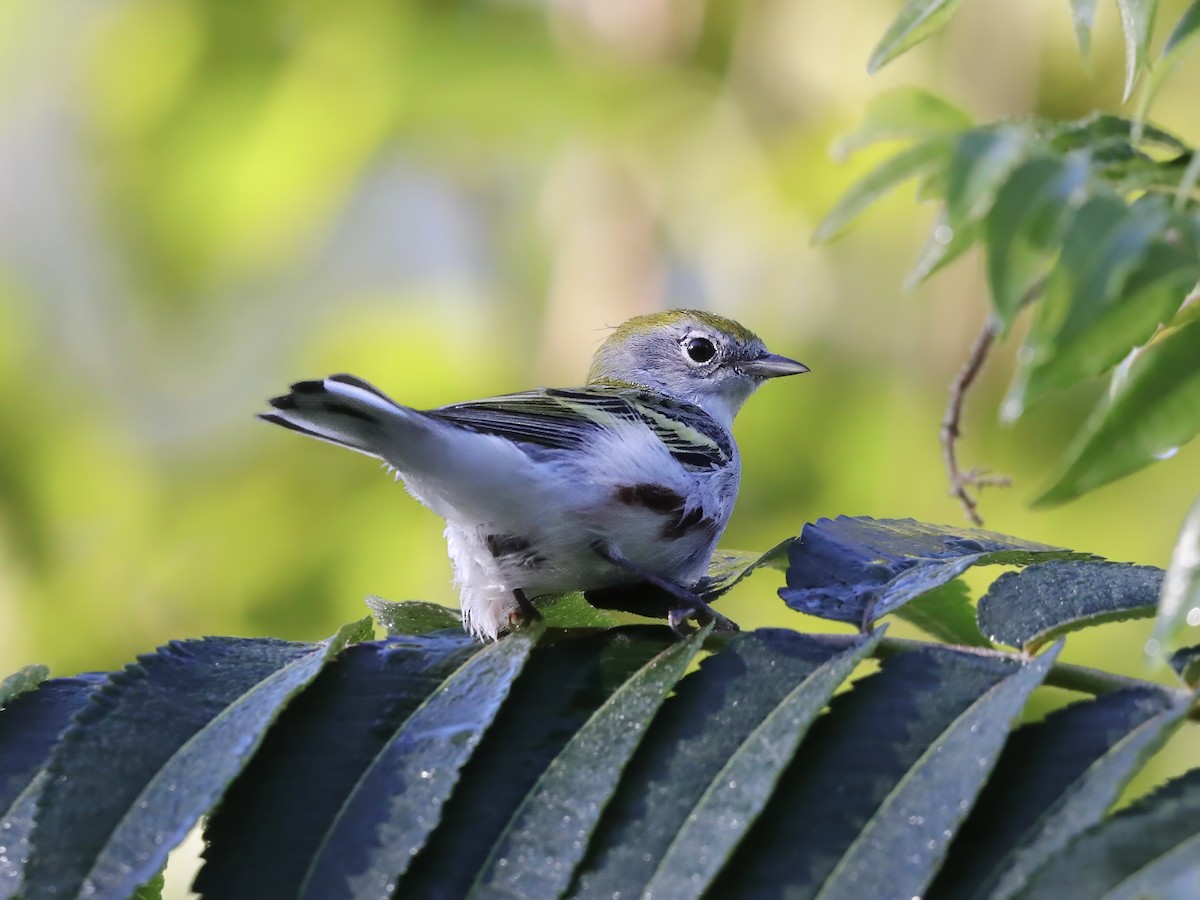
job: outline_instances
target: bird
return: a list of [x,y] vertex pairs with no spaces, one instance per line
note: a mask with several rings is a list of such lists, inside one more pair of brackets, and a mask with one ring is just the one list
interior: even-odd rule
[[733,509],[740,483],[741,459],[732,432],[733,419],[750,395],[769,379],[808,372],[806,365],[769,351],[758,335],[732,320],[704,310],[676,309],[633,317],[613,329],[594,354],[584,385],[571,388],[543,388],[422,410],[402,405],[368,382],[347,373],[296,382],[259,419],[384,461],[413,497],[442,517],[465,629],[481,641],[491,641],[539,617],[534,599],[578,591],[594,606],[664,618],[680,634],[691,632],[690,620],[728,633],[738,627],[702,599],[703,578]]

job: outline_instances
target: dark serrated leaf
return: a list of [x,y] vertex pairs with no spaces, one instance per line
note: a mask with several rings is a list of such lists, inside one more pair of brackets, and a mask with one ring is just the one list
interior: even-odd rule
[[1062,634],[1105,622],[1153,616],[1164,572],[1156,567],[1088,560],[1046,562],[1030,566],[1019,572],[1007,572],[995,580],[977,604],[978,629],[992,641],[1028,650],[1038,647]]
[[1017,896],[1025,900],[1061,900],[1066,897],[1193,897],[1200,880],[1200,769],[1192,769],[1124,810],[1092,827],[1050,860]]
[[309,863],[349,793],[397,724],[404,721],[441,683],[443,678],[475,653],[479,645],[460,631],[453,633],[403,637],[350,646],[289,706],[266,737],[258,753],[230,789],[205,828],[205,864],[196,878],[194,890],[210,897],[296,897]]
[[623,771],[661,705],[711,632],[711,624],[689,638],[663,650],[618,688],[579,729],[534,785],[496,842],[475,883],[472,895],[560,897],[567,889],[602,813],[613,795]]
[[463,630],[461,614],[445,606],[425,601],[391,601],[372,595],[367,597],[366,603],[376,621],[386,632],[389,637],[420,635],[448,629]]
[[967,569],[975,565],[1004,564],[1022,565],[1041,560],[1077,555],[1071,551],[978,529],[931,525],[910,519],[895,520],[843,517],[806,524],[798,541],[790,547],[787,586],[778,591],[790,608],[819,617],[863,625],[894,612],[913,599],[958,578]]
[[31,667],[6,680],[10,699],[0,712],[0,823],[0,898],[6,899],[17,895],[30,851],[28,840],[33,824],[36,799],[45,781],[42,772],[58,739],[75,715],[84,708],[91,693],[105,681],[105,675],[95,674],[38,682],[45,674],[44,667]]
[[926,646],[885,660],[879,673],[857,682],[853,690],[834,699],[829,713],[814,724],[768,806],[717,883],[713,896],[864,898],[920,896],[935,873],[960,822],[965,818],[1029,693],[1042,681],[1057,651],[1022,665],[1007,659]]
[[30,839],[34,852],[26,871],[25,895],[31,899],[80,893],[126,897],[163,868],[168,853],[214,804],[247,761],[280,711],[346,643],[369,629],[369,619],[345,627],[323,644],[223,638],[173,643],[109,678],[64,734],[51,759],[36,825]]
[[1147,687],[1121,690],[1057,710],[1042,721],[1021,727],[1012,735],[976,805],[953,844],[946,863],[928,893],[930,900],[991,896],[1000,880],[1005,881],[1001,896],[1020,885],[1031,872],[1083,830],[1098,822],[1149,755],[1178,727],[1188,707],[1188,700],[1164,690]]
[[1068,450],[1051,487],[1034,501],[1035,507],[1059,504],[1131,473],[1169,455],[1196,435],[1200,425],[1200,319],[1170,329],[1144,349],[1121,374],[1110,395],[1102,400]]
[[[762,629],[733,637],[725,648],[704,660],[698,669],[683,679],[650,726],[592,840],[583,866],[571,893],[586,896],[610,896],[616,891],[638,894],[648,884],[699,803],[714,790],[719,775],[739,750],[753,748],[755,735],[773,727],[772,716],[807,715],[807,701],[817,702],[816,692],[837,679],[847,652],[856,653],[844,640],[774,629]],[[755,777],[769,783],[786,763],[786,756],[767,763]],[[716,860],[697,855],[696,866],[711,866]],[[791,719],[797,730],[803,730],[803,720]],[[729,823],[735,829],[747,823]]]
[[884,629],[880,629],[873,634],[862,638],[821,666],[799,683],[744,741],[710,783],[669,848],[644,891],[644,896],[671,897],[698,896],[713,882],[768,803],[778,780],[810,727],[839,686],[850,676],[856,666],[876,647]]
[[303,859],[307,869],[298,896],[320,898],[387,895],[440,821],[440,812],[459,779],[461,771],[494,719],[543,632],[536,628],[519,632],[469,655],[391,734],[383,722],[373,730],[383,742],[352,788],[346,791],[335,816],[322,826],[318,852]]
[[953,144],[948,138],[934,137],[909,147],[886,160],[849,188],[842,196],[834,207],[818,225],[811,240],[814,244],[830,241],[837,237],[868,208],[899,185],[933,169],[948,160]]
[[[628,677],[677,639],[668,628],[656,626],[630,626],[593,634],[568,635],[555,643],[543,644],[530,658],[500,712],[462,772],[461,779],[442,811],[442,820],[397,887],[397,897],[455,897],[464,895],[508,822],[549,765],[576,732]],[[355,886],[372,897],[379,893],[374,881]]]
[[944,27],[957,9],[962,0],[908,0],[873,51],[868,64],[868,73],[873,74],[885,65]]
[[1135,155],[1134,144],[1149,144],[1178,153],[1188,152],[1189,148],[1178,136],[1148,123],[1138,124],[1137,120],[1109,113],[1099,112],[1081,119],[1067,122],[1038,120],[1039,130],[1049,141],[1052,148],[1059,151],[1084,150],[1103,158],[1118,147],[1120,159]]
[[948,643],[966,646],[991,647],[990,642],[979,632],[976,622],[976,611],[969,598],[969,590],[963,581],[955,580],[918,597],[896,610],[897,617],[916,626],[931,636]]
[[921,88],[901,87],[884,92],[868,101],[863,120],[855,130],[837,141],[833,150],[835,157],[843,157],[856,150],[881,141],[907,139],[919,139],[961,131],[971,127],[973,122],[969,114],[959,107]]

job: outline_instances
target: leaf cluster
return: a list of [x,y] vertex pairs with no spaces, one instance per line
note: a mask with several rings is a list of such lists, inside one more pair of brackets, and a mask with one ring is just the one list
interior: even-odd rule
[[[839,519],[819,521],[765,555],[724,554],[713,569],[709,595],[713,600],[753,568],[786,567],[782,598],[796,609],[858,626],[857,634],[823,636],[770,628],[717,640],[705,628],[682,641],[657,624],[601,627],[577,597],[546,606],[543,622],[483,647],[463,635],[452,613],[422,604],[370,603],[390,636],[372,641],[367,619],[318,644],[219,637],[173,643],[115,673],[45,680],[45,669],[31,668],[5,680],[0,701],[0,897],[157,896],[167,853],[201,820],[207,846],[195,890],[210,897],[589,896],[1055,897],[1073,870],[1103,891],[1153,894],[1196,874],[1200,770],[1190,772],[1124,810],[1111,811],[1128,781],[1194,711],[1195,687],[1168,688],[1057,663],[1059,635],[1106,620],[1151,615],[1163,573],[982,531],[938,528],[911,520]],[[1022,710],[1040,684],[1096,694],[1022,725]],[[959,578],[968,566],[1013,565],[973,607]],[[897,640],[875,624],[892,615],[916,622],[939,640]]]

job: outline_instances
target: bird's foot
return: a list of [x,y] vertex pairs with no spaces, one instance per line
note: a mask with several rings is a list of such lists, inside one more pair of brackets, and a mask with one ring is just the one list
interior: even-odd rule
[[518,588],[512,591],[518,607],[509,613],[509,631],[530,625],[542,619],[542,614],[537,609],[522,589]]

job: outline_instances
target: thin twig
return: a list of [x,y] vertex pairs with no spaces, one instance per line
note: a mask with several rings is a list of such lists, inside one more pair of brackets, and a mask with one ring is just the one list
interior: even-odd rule
[[957,441],[961,434],[961,419],[967,392],[976,379],[986,360],[995,339],[995,334],[989,321],[975,340],[967,360],[951,384],[949,400],[942,420],[940,434],[944,461],[952,495],[958,498],[968,519],[977,527],[984,522],[977,509],[977,501],[967,488],[980,489],[987,486],[1007,486],[1012,483],[1008,477],[989,475],[984,470],[972,468],[964,472],[959,467],[957,456]]
[[[985,469],[973,467],[965,472],[959,467],[957,455],[957,442],[961,435],[961,420],[967,393],[981,371],[996,338],[993,322],[989,318],[972,346],[969,356],[952,383],[948,403],[942,420],[940,434],[944,462],[947,472],[950,494],[958,498],[969,521],[978,527],[984,523],[977,509],[978,502],[968,488],[980,489],[992,486],[1010,487],[1012,480],[1006,476],[989,474]],[[1019,311],[1041,297],[1047,279],[1043,277],[1031,284],[1017,305]]]

